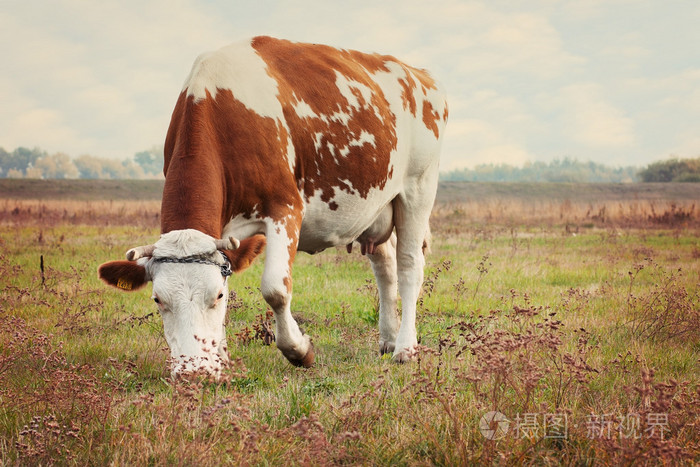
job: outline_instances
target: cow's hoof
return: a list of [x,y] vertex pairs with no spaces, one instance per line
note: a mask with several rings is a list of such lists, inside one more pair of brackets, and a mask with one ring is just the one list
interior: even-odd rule
[[313,344],[309,341],[309,347],[306,353],[303,357],[299,358],[298,357],[285,355],[285,356],[291,364],[297,367],[309,368],[313,366],[315,358],[315,354]]
[[416,347],[410,347],[404,349],[395,351],[393,355],[392,360],[396,363],[406,363],[411,361],[415,359],[417,354],[417,351]]
[[379,348],[379,354],[382,355],[390,353],[393,353],[395,349],[395,345],[394,342],[390,342],[380,341]]

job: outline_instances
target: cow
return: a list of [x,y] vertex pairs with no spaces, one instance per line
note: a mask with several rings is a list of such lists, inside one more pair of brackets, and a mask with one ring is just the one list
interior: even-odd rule
[[[164,146],[164,185],[161,210],[161,235],[157,243],[129,249],[126,260],[108,262],[99,266],[99,275],[106,283],[123,290],[137,290],[152,281],[152,296],[162,315],[165,336],[171,351],[171,372],[176,375],[200,369],[217,376],[228,357],[224,325],[230,273],[244,270],[262,251],[266,251],[260,291],[275,315],[276,346],[293,366],[312,367],[315,356],[311,338],[301,331],[290,310],[292,295],[292,265],[297,251],[315,253],[331,247],[360,245],[361,253],[369,258],[379,291],[379,354],[391,353],[395,362],[407,362],[416,355],[416,306],[423,280],[424,251],[429,234],[429,218],[437,190],[440,147],[448,115],[445,92],[427,71],[407,65],[394,57],[259,36],[197,57],[175,105]],[[402,298],[401,320],[397,310],[397,296]]]

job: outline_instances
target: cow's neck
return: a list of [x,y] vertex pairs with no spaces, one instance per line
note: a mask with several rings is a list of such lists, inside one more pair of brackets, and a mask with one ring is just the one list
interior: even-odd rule
[[221,168],[195,157],[180,157],[171,161],[167,172],[163,195],[161,211],[161,232],[165,233],[173,230],[190,229],[195,229],[215,238],[220,238],[223,226],[225,193],[224,178],[221,174]]

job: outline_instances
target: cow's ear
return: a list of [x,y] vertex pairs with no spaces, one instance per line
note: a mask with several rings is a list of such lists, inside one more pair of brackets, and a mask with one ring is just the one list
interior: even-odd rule
[[98,269],[99,277],[106,283],[121,290],[128,291],[134,291],[140,289],[146,285],[149,281],[146,268],[134,261],[113,261],[102,264]]
[[240,246],[234,250],[224,250],[223,252],[227,257],[231,263],[231,267],[234,272],[239,272],[249,267],[257,256],[261,254],[266,244],[265,236],[261,235],[256,235],[240,242]]

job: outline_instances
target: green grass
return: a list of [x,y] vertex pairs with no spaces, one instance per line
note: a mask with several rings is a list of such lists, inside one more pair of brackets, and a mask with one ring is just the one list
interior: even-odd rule
[[[129,247],[157,239],[157,226],[146,227],[25,223],[0,226],[0,456],[6,464],[305,464],[329,464],[600,463],[700,462],[700,439],[697,432],[700,376],[699,310],[700,244],[698,230],[639,225],[635,228],[583,227],[576,236],[566,234],[563,224],[532,225],[530,221],[480,224],[438,211],[418,321],[420,360],[400,366],[379,355],[371,269],[365,258],[337,249],[312,256],[300,254],[295,264],[293,312],[317,349],[316,366],[307,370],[292,367],[274,347],[250,336],[255,323],[269,318],[259,290],[263,259],[233,279],[227,330],[233,365],[225,382],[175,383],[169,379],[162,325],[147,290],[128,294],[104,287],[95,274],[99,263],[122,257]],[[567,413],[569,433],[565,440],[515,438],[513,430],[504,440],[488,441],[479,430],[479,417],[490,410],[499,410],[512,419],[527,414]],[[591,414],[668,414],[666,438],[590,438],[586,423]],[[38,263],[43,254],[45,267],[43,284]]]

